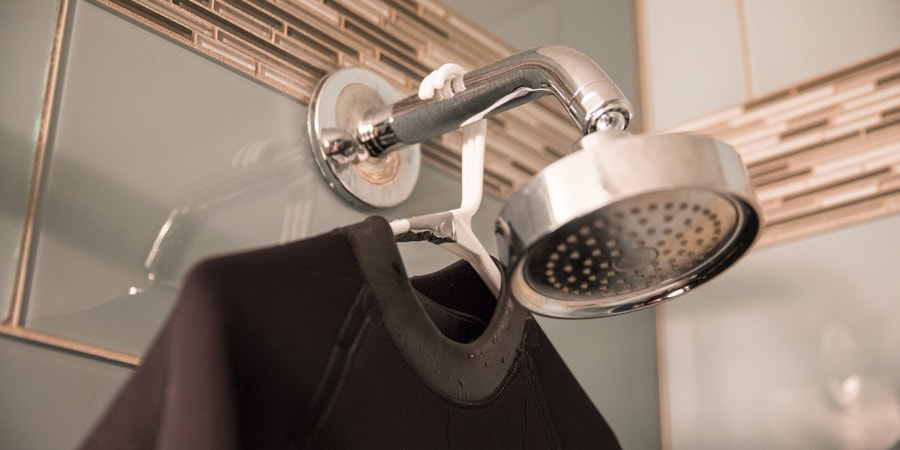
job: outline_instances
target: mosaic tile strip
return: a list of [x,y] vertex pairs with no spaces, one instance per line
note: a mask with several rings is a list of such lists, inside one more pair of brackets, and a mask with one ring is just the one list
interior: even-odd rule
[[[900,50],[791,87],[681,126],[676,131],[693,131],[714,135],[734,145],[745,159],[763,206],[767,227],[761,245],[792,239],[900,211]],[[94,0],[296,98],[305,102],[321,76],[342,66],[363,66],[375,71],[406,93],[412,93],[421,78],[444,62],[455,62],[470,70],[513,53],[515,49],[436,0]],[[490,118],[485,181],[486,191],[503,198],[546,165],[564,155],[579,134],[560,107],[550,98]],[[454,174],[459,174],[461,134],[451,133],[422,145],[426,162]]]
[[[94,0],[98,3],[164,34],[306,103],[319,79],[332,70],[347,66],[362,66],[377,72],[403,92],[414,93],[420,79],[445,62],[454,62],[470,70],[514,53],[515,49],[439,2],[431,0]],[[486,190],[503,198],[539,170],[565,153],[580,135],[561,108],[550,98],[506,112],[491,120],[486,161]],[[452,173],[459,175],[461,138],[459,133],[450,133],[424,145],[425,161]]]
[[767,226],[761,245],[773,244],[900,212],[900,49],[892,52],[794,86],[681,126],[672,131],[698,132],[716,136],[733,145],[743,156],[762,205]]

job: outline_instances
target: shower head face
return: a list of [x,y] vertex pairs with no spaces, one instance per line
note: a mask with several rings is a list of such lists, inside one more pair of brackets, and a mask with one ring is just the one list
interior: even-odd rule
[[523,266],[523,275],[530,288],[544,295],[577,302],[585,296],[622,297],[637,295],[660,284],[679,279],[684,274],[698,271],[726,247],[736,225],[737,214],[733,205],[720,195],[699,188],[646,194],[616,203],[569,222],[534,245]]
[[518,301],[536,313],[557,317],[598,317],[632,311],[679,296],[726,269],[746,251],[759,233],[759,216],[742,164],[732,149],[710,138],[684,135],[607,138],[587,136],[580,144],[583,149],[551,165],[512,197],[498,220],[498,238],[502,259],[508,263],[511,291]]

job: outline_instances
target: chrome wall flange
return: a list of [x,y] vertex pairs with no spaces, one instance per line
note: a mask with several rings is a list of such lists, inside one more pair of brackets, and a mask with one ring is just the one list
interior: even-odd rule
[[311,146],[317,164],[331,189],[346,201],[360,208],[386,208],[398,205],[410,196],[417,182],[421,163],[421,153],[419,144],[404,145],[402,151],[386,152],[377,157],[358,144],[358,135],[361,131],[364,117],[400,100],[402,95],[384,79],[370,71],[359,68],[345,68],[334,72],[323,79],[312,94],[309,109],[308,128]]

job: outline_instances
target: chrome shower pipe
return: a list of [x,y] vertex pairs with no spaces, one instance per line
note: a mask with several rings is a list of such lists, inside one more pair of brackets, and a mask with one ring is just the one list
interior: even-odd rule
[[[632,107],[624,95],[603,70],[589,57],[573,49],[565,47],[542,47],[519,53],[465,74],[463,78],[465,89],[447,98],[423,100],[414,95],[365,113],[355,131],[330,142],[331,153],[347,156],[363,150],[370,156],[379,157],[404,145],[422,142],[458,128],[472,118],[487,112],[486,117],[532,101],[544,95],[552,95],[558,99],[583,133],[588,134],[599,129],[624,129],[632,117]],[[496,103],[519,92],[501,105]],[[357,145],[345,140],[353,139]]]

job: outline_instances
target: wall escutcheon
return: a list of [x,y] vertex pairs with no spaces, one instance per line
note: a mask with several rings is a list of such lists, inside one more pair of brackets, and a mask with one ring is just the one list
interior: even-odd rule
[[355,145],[356,139],[344,130],[356,130],[365,113],[395,102],[402,98],[401,94],[385,80],[372,72],[357,68],[345,68],[332,73],[321,82],[313,93],[310,103],[309,132],[311,148],[319,168],[331,189],[353,205],[362,208],[370,207],[385,208],[398,205],[410,196],[417,182],[421,161],[421,152],[418,144],[408,146],[401,151],[392,151],[381,157],[374,157]]

